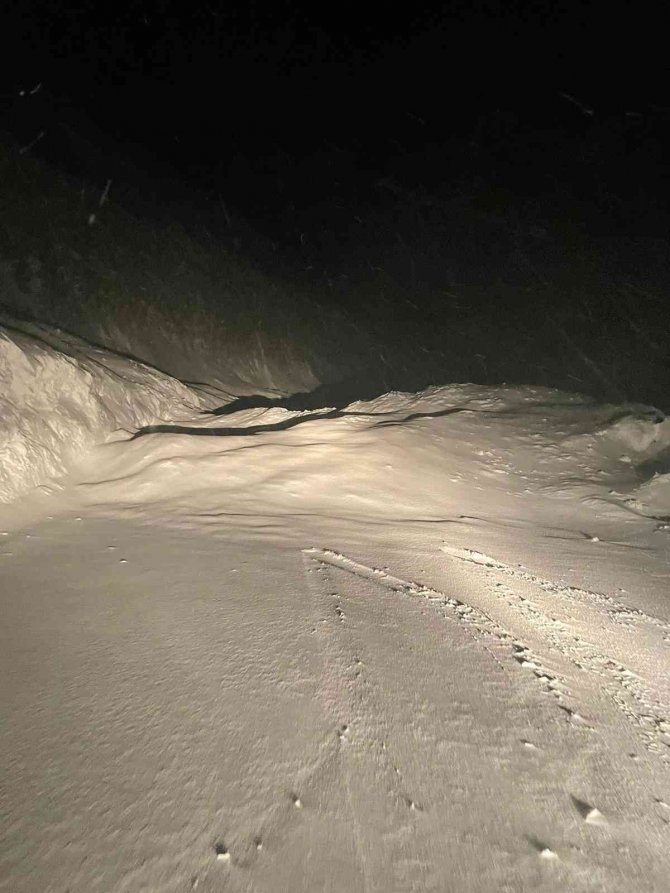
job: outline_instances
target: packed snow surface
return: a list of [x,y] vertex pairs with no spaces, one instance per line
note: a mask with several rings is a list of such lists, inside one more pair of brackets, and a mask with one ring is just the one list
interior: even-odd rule
[[[184,386],[121,358],[104,380],[103,413],[96,415],[95,351],[36,347],[11,335],[2,379],[16,387],[1,420],[4,443],[38,439],[34,473],[11,449],[0,453],[6,499],[15,476],[41,486],[0,508],[2,830],[0,888],[15,893],[119,891],[380,891],[668,891],[670,863],[670,422],[648,407],[600,405],[583,397],[543,389],[455,385],[308,412],[231,402],[208,414]],[[50,430],[60,445],[70,424],[78,447],[66,461],[44,460]],[[26,388],[25,364],[39,355],[52,390]]]

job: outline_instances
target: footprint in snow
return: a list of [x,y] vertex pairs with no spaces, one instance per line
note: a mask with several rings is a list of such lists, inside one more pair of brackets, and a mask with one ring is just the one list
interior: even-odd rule
[[608,824],[602,813],[595,807],[590,804],[571,795],[571,799],[573,804],[580,815],[585,822],[590,824],[601,825]]
[[535,851],[537,852],[539,857],[546,860],[558,860],[558,855],[547,844],[533,835],[527,835],[526,838]]
[[661,819],[666,825],[670,825],[670,804],[669,804],[661,798],[654,798],[656,804],[659,809],[658,813]]
[[567,714],[568,722],[586,728],[591,728],[587,720],[577,712],[566,706],[559,704],[558,707]]
[[215,852],[217,861],[224,862],[230,862],[231,857],[230,853],[223,843],[219,842],[214,847]]

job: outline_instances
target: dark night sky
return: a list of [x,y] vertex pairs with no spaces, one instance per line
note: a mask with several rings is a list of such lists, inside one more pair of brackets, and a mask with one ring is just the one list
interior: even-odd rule
[[[110,177],[120,201],[122,183],[161,204],[178,191],[192,206],[221,199],[258,232],[282,244],[293,243],[302,230],[336,229],[347,223],[335,206],[348,208],[350,219],[371,200],[381,177],[434,191],[450,177],[484,176],[494,187],[497,180],[516,194],[541,192],[552,175],[553,136],[535,151],[534,130],[577,136],[612,116],[630,125],[626,112],[641,112],[643,127],[670,144],[670,104],[663,30],[631,3],[606,8],[587,3],[464,0],[397,9],[361,4],[355,7],[278,2],[221,3],[168,0],[111,3],[53,0],[28,0],[3,11],[0,127],[26,146],[43,133],[32,154],[55,163],[69,173],[103,183]],[[506,143],[497,170],[488,157],[472,160],[468,144],[503,127]],[[647,159],[665,151],[659,143],[638,168],[657,198],[668,186]],[[630,176],[629,170],[612,168],[617,182]],[[614,153],[634,153],[623,143]],[[578,103],[597,112],[588,116]]]
[[513,109],[530,125],[558,121],[565,127],[580,125],[581,112],[558,94],[563,90],[591,106],[621,113],[663,102],[666,88],[662,62],[653,63],[658,35],[646,11],[644,23],[636,4],[610,5],[605,18],[589,3],[525,2],[457,2],[403,8],[394,14],[384,7],[360,4],[352,9],[330,4],[185,2],[174,0],[110,3],[27,0],[3,12],[4,74],[2,85],[3,104],[16,110],[19,91],[42,83],[42,97],[24,97],[22,113],[37,123],[67,106],[92,119],[100,129],[148,151],[158,161],[170,162],[183,178],[215,179],[237,157],[253,164],[283,154],[298,160],[328,145],[355,150],[363,164],[379,165],[388,155],[468,132],[481,117],[499,108]]

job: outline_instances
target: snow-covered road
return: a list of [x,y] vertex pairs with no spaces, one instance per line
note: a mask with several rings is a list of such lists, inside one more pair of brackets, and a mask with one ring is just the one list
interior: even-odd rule
[[669,873],[670,795],[668,764],[670,624],[610,598],[565,587],[443,544],[443,530],[424,524],[337,528],[324,523],[321,535],[273,517],[187,528],[69,515],[26,528],[4,540],[1,668],[3,711],[3,889],[15,891],[356,890],[665,890]]
[[414,395],[393,394],[334,413],[248,407],[224,418],[202,414],[134,437],[121,430],[71,464],[69,476],[0,508],[0,696],[2,703],[0,889],[20,893],[287,891],[667,891],[670,868],[670,536],[667,457],[670,424],[642,409],[605,407],[558,392],[452,386]]

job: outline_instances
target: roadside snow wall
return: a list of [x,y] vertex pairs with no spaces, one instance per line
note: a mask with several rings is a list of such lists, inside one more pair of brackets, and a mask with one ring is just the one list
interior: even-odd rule
[[75,458],[119,428],[132,429],[158,421],[190,418],[203,409],[221,402],[207,397],[169,376],[129,358],[94,346],[58,330],[0,317],[0,502],[10,502],[31,488],[64,473]]

